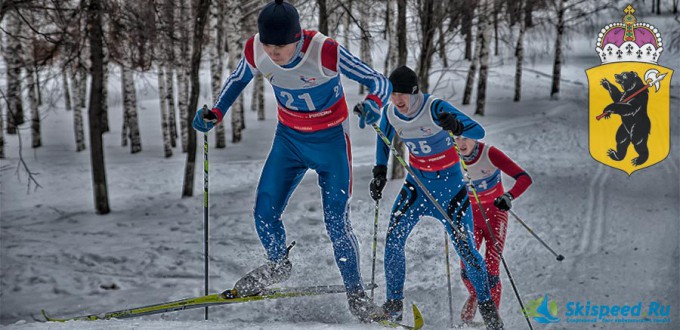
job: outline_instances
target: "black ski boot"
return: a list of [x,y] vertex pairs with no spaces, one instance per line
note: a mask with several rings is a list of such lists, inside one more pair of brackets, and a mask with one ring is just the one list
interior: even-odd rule
[[223,297],[227,298],[253,296],[259,293],[267,287],[287,280],[291,276],[292,265],[288,258],[286,258],[278,262],[273,262],[269,261],[265,264],[253,270],[237,281],[232,290],[228,290],[222,293]]
[[403,300],[393,299],[388,299],[383,305],[382,307],[385,312],[390,320],[400,322],[403,318]]
[[367,296],[363,290],[355,292],[348,292],[347,295],[350,312],[362,322],[366,323],[382,321],[388,319],[388,317],[382,307],[377,305]]
[[484,321],[487,330],[503,330],[503,323],[499,315],[495,304],[493,300],[490,299],[486,301],[479,303],[479,311]]

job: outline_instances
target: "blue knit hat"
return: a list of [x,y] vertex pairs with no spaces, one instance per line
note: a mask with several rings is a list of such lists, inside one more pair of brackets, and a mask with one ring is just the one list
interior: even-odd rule
[[300,40],[301,36],[301,30],[298,12],[294,6],[282,0],[275,0],[266,5],[259,14],[258,21],[258,26],[260,42],[264,44],[277,45],[285,45],[293,43]]

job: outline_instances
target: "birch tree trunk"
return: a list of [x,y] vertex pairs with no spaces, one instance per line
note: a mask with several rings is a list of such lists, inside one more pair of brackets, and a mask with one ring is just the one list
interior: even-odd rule
[[[406,65],[408,53],[407,48],[406,16],[406,0],[397,0],[396,38],[397,38],[397,63],[396,67],[398,67]],[[400,164],[393,153],[391,157],[391,179],[399,179],[405,177],[405,169]],[[397,151],[398,150],[403,156],[405,150],[404,145],[396,133],[392,143]]]
[[73,117],[74,121],[74,131],[76,143],[76,151],[78,152],[86,149],[84,138],[84,129],[82,113],[83,106],[80,106],[86,102],[82,99],[86,96],[81,92],[81,85],[84,84],[82,75],[78,72],[83,70],[77,64],[73,71],[72,80],[74,83],[74,93],[75,93]]
[[463,36],[464,34],[465,48],[465,59],[472,61],[474,60],[473,47],[472,43],[474,38],[473,29],[473,22],[475,9],[477,0],[470,1],[461,1],[462,7],[462,20],[461,27]]
[[103,33],[101,27],[101,0],[89,0],[87,20],[89,28],[91,66],[92,79],[91,83],[89,109],[89,122],[91,153],[91,163],[93,182],[93,189],[96,213],[100,214],[106,214],[110,212],[105,167],[102,137],[102,113],[104,81],[103,50]]
[[[374,66],[372,62],[371,48],[371,36],[369,31],[370,19],[370,7],[372,3],[368,1],[364,1],[360,3],[360,19],[362,30],[360,48],[361,57],[362,61],[366,63],[370,67]],[[362,95],[365,93],[365,87],[363,84],[359,84],[359,94]]]
[[[182,145],[182,152],[187,152],[189,133],[189,128],[187,118],[189,78],[187,64],[189,61],[189,45],[190,41],[189,34],[190,31],[188,25],[180,20],[181,24],[177,27],[180,29],[180,52],[177,75],[178,85],[178,100],[179,114],[180,130]],[[187,2],[186,0],[180,0],[180,11],[179,18],[191,17],[191,1]]]
[[30,64],[27,68],[27,73],[26,77],[28,92],[28,99],[29,105],[31,112],[31,133],[32,147],[37,148],[42,145],[41,140],[39,104],[35,75],[35,72]]
[[[229,12],[226,18],[227,22],[227,40],[229,47],[228,67],[232,72],[235,68],[241,57],[243,41],[241,39],[242,24],[239,22],[242,16],[241,5],[240,1],[236,0],[229,0],[227,4]],[[241,141],[242,137],[242,131],[245,127],[244,114],[243,97],[241,94],[232,105],[230,110],[231,114],[232,138],[232,143],[237,143]]]
[[550,95],[551,99],[558,99],[559,94],[561,74],[562,54],[562,41],[564,33],[564,22],[565,4],[567,0],[558,0],[558,10],[557,15],[558,21],[556,26],[557,32],[554,51],[555,51],[554,58],[551,92]]
[[167,61],[168,65],[165,70],[166,84],[166,97],[168,109],[168,123],[170,131],[170,138],[172,148],[176,147],[176,140],[178,137],[177,126],[176,121],[177,115],[174,90],[174,82],[176,62],[175,35],[176,24],[175,21],[175,0],[166,0],[165,5],[165,14],[167,22],[168,39],[166,44],[167,50],[166,52],[168,56]]
[[327,4],[327,0],[317,0],[317,4],[319,8],[319,26],[318,31],[324,35],[328,35],[328,17]]
[[87,71],[85,67],[80,63],[77,68],[77,73],[79,82],[78,87],[79,98],[78,96],[79,106],[81,109],[86,107],[87,95]]
[[[198,0],[194,22],[191,63],[191,92],[188,107],[187,126],[189,126],[189,121],[193,120],[197,107],[200,88],[199,79],[199,73],[204,31],[210,5],[210,0]],[[189,132],[186,164],[185,169],[182,197],[188,197],[193,195],[196,149],[196,131],[192,128]]]
[[437,26],[437,17],[435,0],[421,0],[420,17],[421,39],[421,47],[419,59],[416,72],[418,73],[419,81],[419,89],[424,93],[428,93],[429,89],[429,73],[432,61],[432,56],[434,53],[434,36]]
[[264,78],[262,74],[257,74],[253,79],[254,81],[252,99],[251,105],[252,111],[256,111],[258,120],[265,120],[264,89]]
[[166,95],[165,77],[165,73],[161,65],[158,68],[158,79],[159,97],[161,120],[162,137],[163,139],[164,154],[165,158],[171,157],[173,153],[170,138],[170,128],[168,124],[168,114],[167,99],[163,96]]
[[108,89],[109,67],[108,69],[109,61],[109,52],[105,45],[102,48],[103,55],[102,62],[103,70],[101,103],[102,101],[101,112],[101,124],[102,134],[110,131],[108,116]]
[[483,6],[480,8],[478,32],[479,32],[480,56],[479,54],[480,68],[477,90],[477,98],[475,114],[483,116],[485,112],[486,90],[488,74],[489,55],[491,34],[489,20],[489,0],[482,0]]
[[480,32],[481,30],[478,26],[478,39],[475,46],[470,62],[470,66],[469,68],[464,91],[462,104],[466,105],[471,103],[470,102],[473,88],[476,74],[477,74],[480,50]]
[[178,136],[176,121],[176,114],[177,114],[175,102],[174,89],[174,75],[175,71],[172,66],[165,67],[165,86],[166,90],[165,97],[166,104],[168,108],[168,120],[167,122],[168,126],[170,143],[173,148],[176,146],[176,140]]
[[20,20],[14,12],[7,13],[7,27],[10,32],[4,37],[7,39],[4,53],[4,57],[7,64],[7,93],[8,105],[7,134],[16,134],[16,127],[24,123],[24,116],[21,93],[22,87],[21,80],[22,62],[21,57],[22,51],[20,39],[16,36],[20,36],[21,26]]
[[[102,91],[101,99],[102,103],[101,110],[101,129],[103,134],[110,131],[109,123],[108,118],[108,92],[109,64],[110,56],[108,48],[106,42],[102,42],[102,48],[101,46],[102,56],[102,67],[103,71],[102,86],[101,92]],[[109,19],[107,19],[106,15],[101,15],[101,20],[103,21],[102,30],[102,38],[105,38],[109,30]]]
[[519,33],[517,42],[515,55],[516,55],[515,87],[514,97],[513,101],[517,102],[521,100],[522,73],[522,69],[524,56],[524,50],[523,41],[526,30],[525,14],[525,10],[524,5],[527,0],[520,0],[520,17],[518,22],[519,24]]
[[[209,54],[211,69],[211,92],[213,104],[216,102],[216,99],[219,95],[223,81],[222,78],[223,64],[222,55],[222,48],[224,29],[219,18],[223,12],[221,2],[213,0],[210,9],[209,37],[212,42],[210,41]],[[214,128],[215,132],[215,148],[226,148],[226,135],[224,125],[218,125]]]
[[5,106],[3,105],[7,103],[0,103],[3,106],[0,106],[0,159],[4,159],[5,158],[4,151],[4,132],[5,128],[4,126],[4,122],[5,110],[4,112]]
[[124,118],[127,123],[127,130],[130,141],[130,150],[132,154],[139,152],[142,150],[137,111],[136,91],[133,72],[125,65],[122,66],[122,90],[123,106],[125,115]]
[[65,108],[68,112],[72,110],[72,105],[70,89],[68,80],[67,69],[65,65],[62,69],[62,83],[63,95],[65,103]]
[[349,39],[351,30],[352,22],[351,14],[352,10],[353,0],[348,0],[346,4],[345,5],[347,9],[348,13],[345,13],[345,18],[343,34],[343,44],[345,48],[349,49]]

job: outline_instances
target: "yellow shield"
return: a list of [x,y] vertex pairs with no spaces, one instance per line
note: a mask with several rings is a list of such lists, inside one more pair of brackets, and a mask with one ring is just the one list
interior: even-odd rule
[[[636,62],[617,62],[599,66],[586,70],[589,86],[589,149],[592,158],[606,165],[623,171],[630,175],[635,171],[657,164],[666,158],[670,149],[670,83],[673,70],[655,64]],[[635,95],[639,87],[632,87],[637,78],[637,86],[646,85],[646,89]]]

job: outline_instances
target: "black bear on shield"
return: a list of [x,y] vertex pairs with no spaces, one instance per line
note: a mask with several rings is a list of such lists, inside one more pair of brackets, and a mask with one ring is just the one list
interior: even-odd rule
[[610,158],[617,161],[624,159],[626,155],[629,145],[632,143],[638,157],[632,159],[631,163],[635,166],[641,165],[647,161],[649,155],[649,151],[647,145],[651,129],[651,123],[647,111],[649,91],[645,90],[636,95],[631,99],[626,102],[621,102],[646,85],[636,72],[632,71],[628,71],[620,74],[615,74],[615,81],[624,89],[621,91],[614,85],[609,82],[606,78],[601,80],[601,85],[608,90],[613,102],[604,108],[604,118],[608,120],[611,114],[616,114],[621,116],[622,122],[616,133],[616,150],[609,149],[607,153]]

